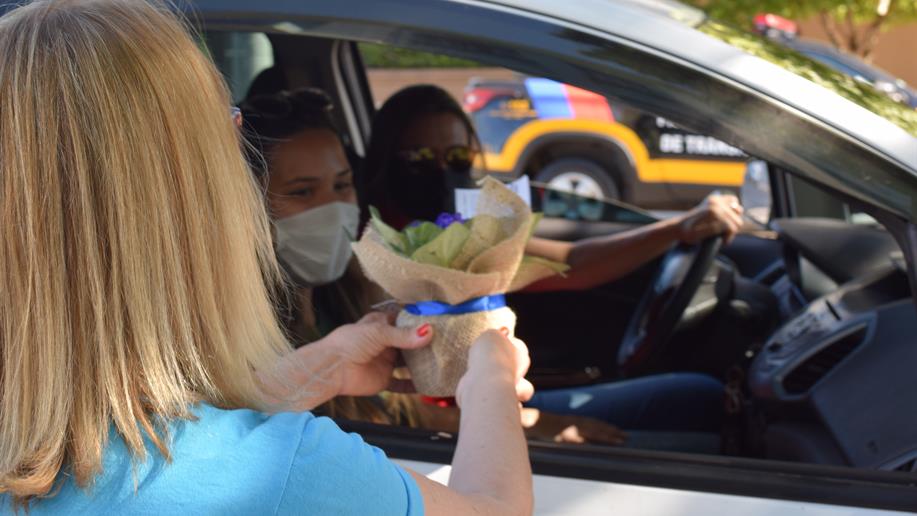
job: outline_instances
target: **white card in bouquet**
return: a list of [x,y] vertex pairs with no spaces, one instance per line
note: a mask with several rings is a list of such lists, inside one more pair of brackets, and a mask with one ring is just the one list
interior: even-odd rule
[[[478,199],[480,195],[480,189],[455,189],[455,211],[460,214],[463,218],[467,219],[475,216]],[[531,208],[531,196],[530,181],[528,176],[524,175],[518,179],[506,184],[509,189],[518,195]]]

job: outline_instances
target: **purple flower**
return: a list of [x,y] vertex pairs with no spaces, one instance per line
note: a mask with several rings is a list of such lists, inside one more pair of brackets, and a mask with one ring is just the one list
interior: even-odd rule
[[441,213],[437,218],[435,222],[436,225],[444,229],[454,223],[464,223],[465,221],[462,217],[460,213]]

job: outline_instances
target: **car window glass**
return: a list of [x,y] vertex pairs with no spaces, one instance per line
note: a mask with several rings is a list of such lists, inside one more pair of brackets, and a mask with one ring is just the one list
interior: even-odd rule
[[604,200],[578,195],[567,191],[554,189],[543,183],[535,183],[532,188],[532,209],[549,218],[560,218],[577,221],[621,223],[639,225],[648,224],[659,220],[653,214],[618,201]]
[[762,225],[766,225],[771,218],[773,203],[769,171],[766,162],[758,160],[753,160],[748,163],[743,183],[740,192],[740,199],[748,218]]
[[[713,191],[739,193],[749,156],[741,150],[713,137],[690,132],[666,119],[629,106],[599,94],[549,79],[522,74],[508,69],[446,56],[383,45],[359,44],[376,108],[401,88],[421,83],[440,86],[460,103],[475,127],[483,150],[475,165],[477,174],[488,173],[507,182],[524,174],[540,187],[532,194],[547,217],[614,222],[644,223],[693,207]],[[561,191],[578,197],[560,196]]]
[[870,215],[854,208],[829,192],[810,183],[790,175],[788,181],[791,199],[795,210],[795,217],[808,217],[829,218],[842,220],[853,224],[879,226],[878,222]]
[[917,135],[917,111],[877,91],[871,86],[802,54],[786,46],[780,45],[763,37],[748,33],[708,18],[698,29],[702,32],[721,40],[750,54],[770,62],[838,94],[868,110],[885,118],[914,135]]
[[209,53],[217,67],[223,74],[230,88],[232,99],[237,102],[244,98],[252,82],[260,72],[274,65],[274,57],[271,42],[264,33],[240,32],[221,32],[208,32],[204,34],[204,42]]

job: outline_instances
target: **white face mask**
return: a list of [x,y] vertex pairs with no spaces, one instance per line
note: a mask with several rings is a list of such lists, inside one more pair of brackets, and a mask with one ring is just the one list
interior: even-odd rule
[[276,233],[276,252],[279,260],[294,280],[304,286],[318,286],[330,283],[340,278],[344,274],[352,255],[351,242],[356,240],[359,223],[359,208],[353,203],[334,202],[274,222]]

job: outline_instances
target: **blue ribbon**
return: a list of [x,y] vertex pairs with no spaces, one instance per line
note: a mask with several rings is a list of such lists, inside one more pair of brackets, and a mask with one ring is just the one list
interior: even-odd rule
[[506,300],[503,294],[492,295],[475,298],[460,304],[454,305],[436,301],[424,301],[404,306],[404,310],[409,313],[416,316],[426,316],[459,315],[480,312],[491,311],[506,307]]

